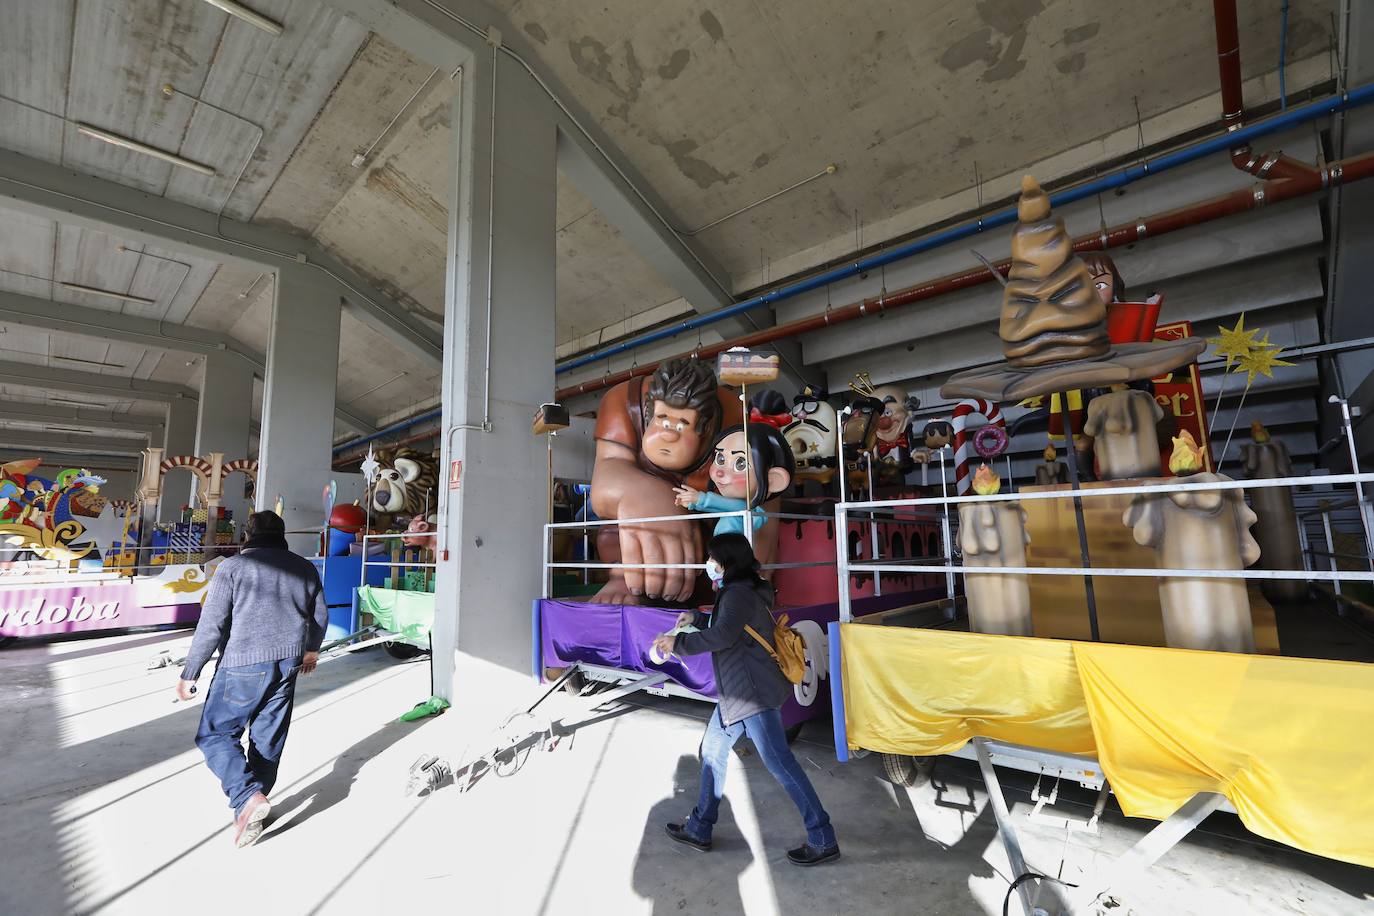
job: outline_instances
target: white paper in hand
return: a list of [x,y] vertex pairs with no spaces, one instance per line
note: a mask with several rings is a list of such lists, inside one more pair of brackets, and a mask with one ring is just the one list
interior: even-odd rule
[[[659,653],[657,647],[651,644],[649,651],[649,657],[653,664],[658,665],[664,665],[672,655],[666,657]],[[699,632],[697,627],[690,625],[680,627],[676,627],[672,630],[668,631],[666,635],[675,636],[679,634]]]

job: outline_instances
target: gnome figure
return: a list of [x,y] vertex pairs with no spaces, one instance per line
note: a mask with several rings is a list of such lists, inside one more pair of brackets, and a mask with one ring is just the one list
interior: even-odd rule
[[[1254,533],[1260,548],[1259,568],[1278,570],[1302,570],[1304,565],[1292,492],[1288,487],[1253,488],[1250,493],[1250,503],[1260,521]],[[1252,444],[1243,446],[1241,455],[1246,479],[1269,479],[1289,477],[1292,473],[1290,457],[1284,443],[1272,439],[1260,420],[1251,423]],[[1309,588],[1304,580],[1261,580],[1261,588],[1268,600],[1276,602],[1292,602],[1305,600]]]
[[[1017,501],[968,503],[959,505],[960,525],[959,540],[964,559],[966,596],[971,630],[982,633],[1025,636],[1032,636],[1032,618],[1027,574],[974,573],[967,570],[979,567],[1025,567],[1029,537],[1025,529],[1025,514]],[[985,463],[974,474],[972,488],[977,495],[991,495],[1000,491],[1001,479]]]
[[1084,432],[1093,439],[1099,479],[1110,480],[1159,476],[1161,469],[1157,425],[1164,412],[1147,391],[1124,389],[1098,396],[1089,402]]
[[[1239,570],[1256,563],[1261,549],[1249,532],[1257,517],[1246,504],[1241,489],[1223,490],[1196,490],[1135,496],[1122,518],[1140,545],[1155,548],[1160,568],[1183,569]],[[1253,653],[1256,647],[1245,580],[1240,578],[1161,577],[1159,586],[1166,643],[1170,647]],[[1229,483],[1229,476],[1201,472],[1202,453],[1187,430],[1175,438],[1169,468],[1183,483]]]

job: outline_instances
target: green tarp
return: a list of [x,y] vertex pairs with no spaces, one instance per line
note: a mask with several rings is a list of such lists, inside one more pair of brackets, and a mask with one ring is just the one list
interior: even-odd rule
[[398,635],[396,641],[410,644],[420,648],[429,648],[429,634],[433,623],[435,611],[435,594],[431,593],[388,589],[370,586],[362,586],[357,589],[360,614],[371,614],[374,623],[389,631]]

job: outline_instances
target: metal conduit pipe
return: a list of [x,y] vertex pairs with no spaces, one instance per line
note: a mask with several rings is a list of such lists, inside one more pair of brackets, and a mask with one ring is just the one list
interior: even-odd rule
[[350,440],[333,448],[333,453],[336,457],[342,453],[377,440],[408,430],[424,422],[441,419],[442,409],[433,409],[398,422],[369,435]]
[[[387,448],[399,448],[414,445],[425,441],[439,438],[442,430],[436,426],[421,433],[409,436],[394,442],[388,443]],[[332,466],[337,469],[362,460],[366,456],[366,452],[356,452],[350,455],[334,458]]]
[[[1222,106],[1222,125],[1229,133],[1244,127],[1244,118],[1238,25],[1236,0],[1214,0],[1214,16]],[[1265,179],[1279,179],[1311,176],[1318,171],[1315,167],[1285,155],[1280,151],[1270,151],[1256,155],[1248,143],[1235,145],[1231,152],[1231,158],[1234,165],[1241,170]]]
[[[1283,180],[1267,181],[1189,206],[1079,237],[1072,242],[1075,251],[1105,250],[1161,235],[1309,194],[1326,188],[1374,176],[1374,153],[1332,163],[1307,175]],[[959,273],[948,275],[846,306],[728,341],[697,348],[680,356],[712,357],[735,346],[751,347],[814,331],[989,282],[993,275],[982,266]],[[557,401],[607,388],[633,377],[652,373],[660,362],[652,362],[556,391]],[[1009,269],[1009,259],[993,264],[1000,273]]]
[[[849,265],[835,268],[692,319],[685,320],[559,364],[554,371],[559,374],[759,308],[943,246],[1016,221],[1017,209],[1012,206],[859,260]],[[1341,111],[1374,101],[1374,82],[1343,93],[1296,107],[1267,119],[1127,167],[1115,173],[1050,195],[1051,204],[1057,207],[1091,197],[1220,152],[1228,151],[1255,138],[1278,132]],[[1312,170],[1312,175],[1326,175],[1325,171]]]

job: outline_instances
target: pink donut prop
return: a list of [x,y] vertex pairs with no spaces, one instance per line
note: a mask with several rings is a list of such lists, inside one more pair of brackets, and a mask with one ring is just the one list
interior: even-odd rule
[[980,428],[973,436],[973,446],[978,455],[985,459],[995,458],[1005,452],[1009,443],[1009,438],[1004,426],[989,424]]
[[954,432],[956,492],[959,496],[967,494],[971,488],[971,475],[969,466],[975,447],[967,431],[968,418],[976,415],[985,418],[986,424],[978,434],[991,427],[998,427],[1004,443],[1001,450],[1005,451],[1005,421],[997,405],[980,398],[961,400],[954,408],[951,419]]

